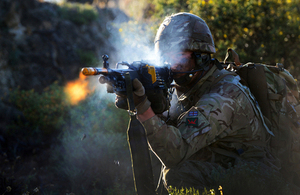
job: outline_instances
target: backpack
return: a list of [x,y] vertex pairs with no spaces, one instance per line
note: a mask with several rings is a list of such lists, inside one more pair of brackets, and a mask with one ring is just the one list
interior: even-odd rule
[[[282,64],[277,64],[273,66],[261,64],[256,64],[251,62],[244,64],[240,63],[237,53],[232,49],[228,49],[224,62],[227,66],[226,69],[236,72],[241,78],[242,84],[248,86],[251,92],[255,97],[263,115],[265,122],[269,128],[274,134],[274,136],[270,136],[269,144],[268,145],[272,154],[280,160],[281,164],[281,172],[287,180],[299,186],[300,186],[300,124],[299,122],[300,112],[299,93],[297,83],[291,74],[284,68]],[[235,62],[229,63],[226,62],[230,52],[231,53]]]

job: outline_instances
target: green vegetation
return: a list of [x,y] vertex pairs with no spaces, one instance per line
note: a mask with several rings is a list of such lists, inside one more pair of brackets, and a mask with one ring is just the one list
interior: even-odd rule
[[[186,189],[182,188],[183,189],[177,189],[175,186],[174,190],[171,186],[169,190],[168,189],[169,195],[200,195],[200,194],[199,190],[197,190],[193,188]],[[209,190],[209,191],[205,188],[203,193],[201,194],[204,195],[215,195],[215,193],[214,189]]]
[[[10,94],[11,103],[13,104],[23,113],[25,120],[20,120],[9,128],[6,133],[31,147],[35,150],[43,141],[52,146],[48,161],[49,165],[47,165],[48,177],[56,177],[56,186],[50,191],[57,191],[63,188],[79,194],[87,194],[96,195],[106,193],[114,194],[116,192],[121,191],[125,194],[130,194],[133,190],[133,183],[129,151],[126,136],[126,132],[128,120],[128,114],[124,111],[117,109],[111,99],[107,98],[99,98],[99,91],[93,93],[76,105],[72,106],[64,93],[64,88],[55,83],[41,93],[30,90],[25,90],[15,89]],[[30,191],[36,187],[38,183],[37,179],[39,175],[35,172],[29,171],[22,191]],[[20,164],[18,163],[11,167],[16,170],[21,169]],[[60,141],[53,146],[53,138]],[[27,127],[30,131],[24,132],[24,127]],[[17,137],[22,133],[21,139]],[[7,174],[1,171],[4,176]],[[20,162],[20,156],[18,161],[14,162]]]
[[207,190],[205,187],[204,190],[202,193],[200,193],[199,190],[197,190],[193,188],[185,189],[184,188],[180,189],[174,188],[173,190],[172,186],[169,190],[169,195],[213,195],[220,194],[222,195],[223,191],[222,193],[222,187],[220,186],[218,190],[220,191],[216,193],[214,189]]
[[95,66],[98,62],[98,60],[95,55],[94,52],[90,51],[86,51],[79,49],[77,50],[76,51],[76,52],[79,56],[81,63],[87,66]]
[[62,17],[64,19],[69,20],[77,24],[81,25],[88,24],[93,21],[97,20],[98,16],[98,12],[97,12],[96,8],[88,4],[73,3],[69,3],[65,2],[66,3],[61,4],[59,9],[58,12],[61,18]]
[[54,129],[60,129],[66,121],[67,117],[66,112],[69,106],[65,99],[65,95],[63,92],[63,88],[56,83],[44,89],[43,93],[39,93],[33,90],[25,90],[15,89],[10,92],[9,97],[11,103],[15,105],[23,114],[26,120],[26,124],[21,123],[20,125],[25,125],[29,126],[34,129],[39,129],[44,135],[53,133]]
[[152,2],[154,6],[154,18],[163,18],[164,16],[183,11],[195,14],[203,18],[207,23],[212,33],[217,50],[217,52],[214,57],[223,61],[227,48],[231,47],[239,53],[241,61],[245,63],[250,61],[270,64],[274,65],[278,62],[284,64],[296,78],[299,77],[299,63],[300,57],[298,54],[300,47],[300,6],[298,1],[286,0],[261,0],[257,1],[231,0],[175,0],[171,1],[155,0]]
[[[7,194],[11,193],[20,194],[30,191],[34,194],[38,186],[42,186],[42,194],[119,194],[133,194],[133,183],[128,146],[126,140],[126,131],[128,120],[127,112],[115,108],[113,100],[103,97],[99,98],[99,90],[92,93],[84,100],[75,105],[71,105],[65,95],[63,86],[54,83],[41,92],[16,89],[11,91],[9,95],[11,103],[20,111],[21,116],[9,126],[5,128],[0,137],[0,141],[5,137],[7,145],[1,147],[6,149],[0,155],[0,167],[1,193]],[[214,57],[222,61],[229,46],[239,53],[241,61],[245,63],[249,61],[273,64],[280,62],[284,64],[299,81],[299,73],[300,26],[299,1],[287,0],[260,0],[256,1],[228,0],[156,0],[152,1],[144,0],[137,5],[139,9],[128,9],[133,17],[137,14],[139,22],[131,21],[127,24],[115,25],[115,29],[120,33],[122,48],[131,48],[148,52],[146,46],[152,46],[157,27],[166,15],[182,11],[188,12],[198,15],[204,19],[210,28],[214,38],[217,51]],[[224,193],[225,195],[242,194],[289,194],[289,187],[275,172],[262,170],[255,164],[250,163],[228,168],[227,171],[216,170],[212,173],[216,184],[207,187],[203,193],[193,189],[170,189],[170,195],[199,194],[219,194]],[[79,25],[85,25],[98,19],[99,15],[95,7],[85,4],[62,3],[58,12],[60,17]],[[82,64],[91,65],[97,64],[97,59],[94,52],[90,51],[76,50]],[[17,64],[20,53],[17,49],[9,54],[9,65]],[[25,162],[32,162],[26,156],[32,156],[39,165],[25,165],[36,169],[24,170]]]
[[206,186],[203,192],[199,192],[199,191],[193,188],[183,189],[169,188],[169,194],[174,195],[224,195],[233,195],[238,194],[249,195],[260,194],[269,195],[280,194],[291,195],[292,193],[289,184],[280,177],[276,171],[261,166],[257,163],[251,162],[247,162],[245,163],[241,163],[238,165],[229,167],[227,170],[220,169],[218,170],[216,169],[212,171],[213,182],[212,186]]

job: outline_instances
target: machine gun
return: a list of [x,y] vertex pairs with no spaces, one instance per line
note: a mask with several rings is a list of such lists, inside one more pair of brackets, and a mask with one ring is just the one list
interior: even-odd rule
[[[119,95],[124,95],[127,97],[130,119],[127,132],[128,142],[130,148],[135,188],[138,195],[154,195],[156,194],[153,176],[150,154],[145,130],[142,124],[137,119],[133,111],[134,107],[132,90],[132,81],[136,78],[142,83],[145,88],[145,92],[151,104],[152,109],[156,113],[161,113],[169,108],[169,89],[173,80],[170,66],[167,65],[159,67],[144,61],[137,61],[130,64],[126,62],[117,63],[116,69],[110,69],[108,61],[109,57],[107,55],[103,55],[103,68],[90,67],[82,68],[81,72],[86,76],[95,75],[102,75],[99,80],[102,84],[106,83],[109,87],[107,88],[109,93],[115,93]],[[127,66],[127,69],[119,69],[119,65]],[[164,102],[161,104],[156,102]],[[167,105],[162,107],[161,105]]]
[[[169,92],[173,79],[169,64],[165,64],[162,66],[156,66],[146,61],[135,61],[130,64],[127,62],[120,62],[116,64],[116,69],[110,69],[108,59],[109,59],[108,55],[102,55],[103,63],[103,68],[91,67],[86,67],[82,68],[81,72],[86,76],[97,75],[101,75],[99,79],[101,84],[108,84],[107,91],[109,93],[116,93],[117,95],[126,96],[126,89],[125,74],[129,73],[132,82],[136,78],[142,83],[145,88],[145,92],[148,98],[151,103],[151,107],[156,114],[160,114],[169,108],[170,97]],[[127,68],[123,69],[119,69],[120,66],[126,66]]]

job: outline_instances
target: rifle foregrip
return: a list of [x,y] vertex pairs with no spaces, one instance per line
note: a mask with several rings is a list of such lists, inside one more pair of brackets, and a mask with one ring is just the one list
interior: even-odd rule
[[88,76],[95,75],[104,74],[108,72],[109,71],[105,68],[101,68],[89,67],[84,67],[86,68],[82,68],[81,71],[83,75]]

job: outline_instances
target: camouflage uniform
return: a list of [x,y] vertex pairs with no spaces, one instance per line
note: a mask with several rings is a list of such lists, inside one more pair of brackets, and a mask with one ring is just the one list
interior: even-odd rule
[[[163,175],[163,181],[167,186],[186,187],[194,187],[200,189],[210,184],[211,180],[210,175],[213,168],[227,168],[229,162],[234,164],[241,160],[254,161],[260,162],[270,167],[274,167],[279,166],[274,158],[273,159],[266,148],[266,140],[272,134],[266,126],[262,117],[261,113],[247,87],[240,84],[240,77],[236,75],[230,74],[225,70],[218,70],[214,65],[205,76],[193,87],[186,93],[180,95],[176,103],[171,105],[170,112],[170,116],[173,125],[168,124],[157,115],[143,122],[151,149],[160,159],[164,166]],[[180,92],[176,91],[178,96]]]
[[[200,189],[211,184],[212,180],[211,174],[213,169],[227,169],[230,163],[234,165],[244,161],[252,161],[260,163],[266,167],[271,167],[279,169],[280,165],[277,160],[273,158],[269,151],[267,140],[273,134],[265,124],[262,114],[248,88],[240,84],[240,77],[234,73],[230,73],[225,70],[220,70],[215,66],[211,66],[212,61],[206,62],[207,57],[216,52],[212,35],[205,21],[198,16],[188,13],[178,13],[166,18],[161,25],[155,37],[155,49],[167,63],[169,57],[180,52],[192,51],[195,58],[195,70],[207,72],[196,84],[185,93],[175,90],[171,104],[169,120],[157,115],[143,122],[151,149],[158,157],[164,165],[163,174],[163,181],[166,186],[185,187],[194,187]],[[192,75],[185,74],[185,77],[196,78]]]

